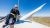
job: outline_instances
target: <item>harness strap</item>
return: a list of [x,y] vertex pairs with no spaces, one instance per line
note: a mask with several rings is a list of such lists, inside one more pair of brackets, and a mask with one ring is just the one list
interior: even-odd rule
[[9,14],[12,14],[16,19],[16,15],[12,13]]

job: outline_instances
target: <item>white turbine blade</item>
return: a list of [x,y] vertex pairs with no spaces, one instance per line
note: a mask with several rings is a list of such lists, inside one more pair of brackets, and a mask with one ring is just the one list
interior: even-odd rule
[[46,4],[45,2],[44,4],[32,11],[20,18],[20,20],[24,20],[32,15],[43,8],[45,4],[46,6]]

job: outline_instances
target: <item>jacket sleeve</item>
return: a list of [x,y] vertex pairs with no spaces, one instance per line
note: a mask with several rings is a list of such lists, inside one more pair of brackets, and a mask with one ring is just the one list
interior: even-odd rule
[[18,15],[20,15],[19,9],[18,11]]
[[13,11],[13,9],[11,9],[10,13],[14,12]]

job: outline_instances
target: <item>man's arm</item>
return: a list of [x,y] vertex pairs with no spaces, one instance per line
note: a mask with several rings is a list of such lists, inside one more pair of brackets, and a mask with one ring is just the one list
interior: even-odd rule
[[18,11],[18,17],[17,15],[18,19],[21,17],[19,10]]
[[19,9],[18,11],[18,15],[20,15]]
[[11,9],[10,13],[13,12],[13,9]]

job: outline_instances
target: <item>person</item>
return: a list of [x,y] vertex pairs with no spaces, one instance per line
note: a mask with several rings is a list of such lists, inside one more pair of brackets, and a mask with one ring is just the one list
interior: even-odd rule
[[[15,25],[14,24],[16,21],[16,17],[19,16],[20,18],[20,13],[18,9],[18,5],[15,5],[11,10],[9,15],[7,16],[6,21],[4,26],[3,24],[3,28],[8,25],[9,25],[9,22],[12,17],[12,21],[11,25]],[[19,22],[19,19],[17,19],[17,22]]]

